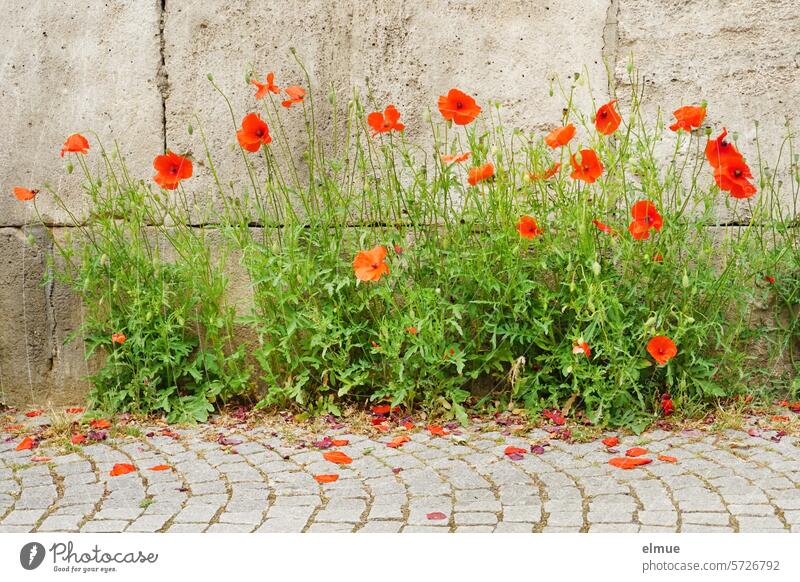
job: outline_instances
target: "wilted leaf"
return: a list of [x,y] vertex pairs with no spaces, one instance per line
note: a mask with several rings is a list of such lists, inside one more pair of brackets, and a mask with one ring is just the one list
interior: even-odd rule
[[320,475],[313,476],[315,480],[320,483],[330,483],[334,482],[338,480],[339,476],[338,474],[324,474]]
[[610,459],[608,463],[618,468],[627,470],[632,469],[639,466],[651,463],[653,459],[641,458],[629,458],[617,457],[617,458]]
[[111,477],[118,476],[127,474],[136,471],[135,466],[125,463],[118,463],[120,464],[115,464],[110,472]]
[[330,462],[338,464],[349,464],[353,461],[349,456],[344,453],[340,451],[331,451],[323,454],[323,457]]

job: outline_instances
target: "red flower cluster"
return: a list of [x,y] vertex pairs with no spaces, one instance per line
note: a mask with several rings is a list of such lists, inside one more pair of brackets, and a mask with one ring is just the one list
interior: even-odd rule
[[714,177],[719,189],[730,193],[733,198],[743,199],[752,197],[756,192],[756,188],[749,180],[753,179],[752,174],[742,155],[733,144],[726,140],[727,131],[724,127],[722,133],[715,139],[709,141],[706,147],[705,154],[709,163],[714,170]]

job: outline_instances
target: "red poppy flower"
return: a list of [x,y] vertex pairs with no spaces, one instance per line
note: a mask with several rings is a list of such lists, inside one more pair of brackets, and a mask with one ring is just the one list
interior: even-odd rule
[[543,139],[550,148],[555,149],[565,145],[574,137],[576,130],[573,124],[568,124],[568,125],[554,129]]
[[31,200],[38,194],[39,190],[30,190],[25,188],[19,187],[14,187],[13,192],[17,200],[23,201],[27,201]]
[[463,152],[465,153],[454,155],[442,154],[441,159],[444,164],[457,163],[461,163],[470,158],[471,152]]
[[529,239],[532,239],[541,234],[542,234],[542,230],[539,228],[535,219],[527,215],[521,217],[517,225],[517,229],[521,237]]
[[479,182],[491,179],[494,175],[494,167],[492,163],[488,163],[483,165],[470,168],[468,174],[468,181],[470,185],[474,186]]
[[621,117],[614,107],[616,100],[613,100],[597,109],[595,124],[597,131],[605,135],[609,135],[615,132],[621,123]]
[[770,276],[766,276],[765,275],[764,280],[772,285],[773,285],[776,283],[776,279],[774,277]]
[[388,266],[384,261],[388,252],[385,247],[378,245],[367,251],[361,251],[355,257],[353,265],[356,277],[359,281],[379,281],[384,274],[388,275],[390,271]]
[[571,174],[571,178],[584,181],[591,184],[596,181],[598,177],[602,174],[604,167],[597,155],[592,149],[584,149],[579,152],[581,160],[579,164],[574,153],[571,158],[573,170]]
[[269,72],[266,77],[266,83],[262,84],[254,79],[250,82],[258,89],[254,97],[258,100],[264,98],[268,92],[278,95],[281,89],[274,84],[274,72]]
[[72,134],[66,140],[60,154],[62,158],[66,152],[75,153],[87,154],[89,150],[89,143],[87,139],[80,134]]
[[125,334],[121,333],[115,333],[111,335],[112,344],[124,344],[127,338],[126,338]]
[[598,220],[595,219],[591,221],[596,227],[599,231],[611,234],[615,234],[614,229]]
[[418,331],[416,327],[414,326],[408,326],[406,329],[407,332],[412,335],[417,335]]
[[665,336],[654,336],[648,343],[646,348],[648,352],[660,366],[665,364],[670,360],[677,355],[678,351],[676,346],[670,338]]
[[726,140],[727,131],[724,127],[721,134],[715,140],[710,140],[706,146],[705,153],[707,159],[709,163],[714,169],[724,165],[728,165],[734,162],[743,161],[743,157],[733,144]]
[[636,202],[633,206],[631,212],[633,220],[629,226],[629,231],[635,240],[645,240],[649,238],[650,234],[650,229],[661,230],[663,223],[663,219],[652,202],[644,200]]
[[473,98],[457,89],[451,89],[446,96],[440,96],[438,100],[438,107],[441,114],[445,120],[451,121],[458,125],[467,125],[476,119],[481,110]]
[[742,199],[750,198],[756,193],[757,189],[749,180],[753,178],[752,174],[748,166],[742,158],[737,160],[732,160],[714,169],[714,177],[717,184],[721,190],[729,192],[733,198]]
[[675,132],[682,130],[689,132],[700,127],[706,115],[706,107],[684,106],[672,112],[677,121],[668,127]]
[[545,180],[550,178],[557,174],[561,166],[561,163],[554,163],[551,167],[541,174],[531,173],[529,175],[530,179],[534,181]]
[[663,263],[663,256],[661,253],[657,253],[653,255],[652,260],[653,262],[662,263]]
[[262,146],[271,143],[272,139],[269,132],[269,128],[266,122],[261,119],[260,114],[250,113],[243,118],[241,129],[237,131],[237,139],[241,147],[250,152],[257,152]]
[[173,190],[177,188],[181,180],[191,178],[193,171],[192,162],[186,158],[168,151],[166,155],[158,155],[154,160],[153,165],[157,172],[153,179],[158,184],[163,188],[167,190]]
[[380,133],[384,133],[392,131],[402,132],[405,128],[404,124],[399,123],[400,114],[394,105],[390,104],[386,108],[383,113],[375,112],[369,114],[367,120],[368,123],[373,130],[373,137]]
[[305,95],[305,91],[302,87],[298,86],[290,86],[285,89],[285,93],[288,95],[289,99],[282,101],[281,105],[287,108],[291,107],[293,104],[302,102]]
[[671,414],[674,410],[674,404],[669,394],[663,394],[661,401],[661,407],[664,415],[667,416]]
[[572,349],[573,354],[583,354],[587,359],[590,357],[591,351],[590,347],[588,343],[584,341],[580,342],[576,341],[573,345],[573,351]]

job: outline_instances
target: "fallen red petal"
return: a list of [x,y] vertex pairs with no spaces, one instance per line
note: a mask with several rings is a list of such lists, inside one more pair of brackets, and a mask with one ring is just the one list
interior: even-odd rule
[[162,464],[161,465],[157,465],[153,467],[148,468],[148,470],[153,471],[163,471],[170,470],[172,466],[168,465]]
[[617,446],[619,444],[619,440],[618,437],[609,437],[602,440],[602,444],[609,448]]
[[86,439],[87,438],[85,435],[81,434],[76,434],[71,437],[70,442],[75,445],[83,443]]
[[135,466],[125,463],[121,463],[119,464],[115,464],[109,474],[113,477],[127,474],[136,471]]
[[51,457],[43,456],[33,456],[31,459],[32,462],[49,462],[51,459]]
[[412,439],[406,435],[401,435],[394,438],[391,442],[386,445],[392,448],[397,448],[401,447],[404,443],[408,442]]
[[449,434],[442,426],[434,425],[429,425],[427,428],[431,436],[445,436]]
[[349,456],[344,453],[340,451],[331,451],[323,454],[323,457],[330,462],[338,464],[349,464],[353,461]]
[[43,414],[44,410],[40,409],[36,409],[38,410],[33,410],[26,413],[25,414],[26,417],[36,417],[42,414]]
[[638,457],[647,454],[649,450],[639,447],[632,447],[625,452],[628,457]]
[[658,460],[665,462],[673,463],[677,463],[678,459],[677,458],[673,456],[663,455],[658,455]]
[[618,468],[627,470],[635,468],[639,466],[648,464],[652,462],[652,459],[642,458],[630,458],[619,457],[611,459],[608,463]]
[[447,518],[447,517],[444,513],[440,512],[431,512],[433,513],[428,513],[426,516],[428,520],[443,520]]
[[91,428],[98,430],[103,429],[107,429],[111,426],[110,422],[105,419],[97,419],[90,422]]
[[349,444],[349,440],[345,439],[336,439],[331,441],[332,446],[345,446]]
[[79,407],[75,407],[71,408],[68,408],[64,411],[69,414],[80,414],[84,412],[84,409]]
[[16,448],[17,451],[28,450],[33,449],[36,445],[36,441],[30,437],[25,437],[18,445]]
[[320,483],[330,483],[334,482],[338,480],[339,476],[338,474],[324,474],[320,475],[313,476],[315,480]]

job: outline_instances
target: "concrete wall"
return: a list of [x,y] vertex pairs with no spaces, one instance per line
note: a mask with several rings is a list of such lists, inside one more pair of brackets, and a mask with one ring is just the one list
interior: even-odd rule
[[[300,71],[290,58],[289,47],[295,47],[317,87],[331,82],[341,91],[370,82],[380,103],[391,99],[401,110],[411,138],[422,112],[452,85],[467,89],[483,103],[493,98],[502,102],[507,123],[531,131],[547,131],[560,116],[562,98],[549,95],[549,81],[557,76],[566,82],[578,72],[589,79],[597,101],[628,92],[626,67],[631,53],[645,78],[651,115],[656,104],[669,111],[683,104],[709,100],[709,122],[736,130],[748,159],[755,159],[756,119],[764,158],[774,159],[787,126],[796,130],[800,107],[800,3],[777,0],[409,0],[402,2],[381,0],[3,0],[0,11],[4,24],[0,33],[0,129],[5,140],[0,159],[0,401],[70,401],[86,387],[81,379],[86,369],[79,346],[62,347],[62,339],[80,320],[80,304],[62,288],[40,285],[47,241],[29,206],[20,204],[10,195],[11,187],[48,184],[74,208],[78,221],[87,209],[77,176],[67,176],[58,153],[67,134],[93,131],[110,148],[115,138],[134,175],[150,179],[152,158],[167,145],[179,152],[202,150],[198,134],[185,130],[196,115],[202,122],[222,173],[232,177],[238,166],[231,146],[235,139],[225,104],[212,90],[205,76],[210,72],[227,92],[238,115],[245,111],[253,90],[242,82],[247,69],[274,70],[281,85],[301,83]],[[42,196],[40,207],[46,225],[69,230],[74,221]],[[191,187],[203,190],[209,183],[201,164]],[[590,110],[586,93],[580,94],[578,105]]]

